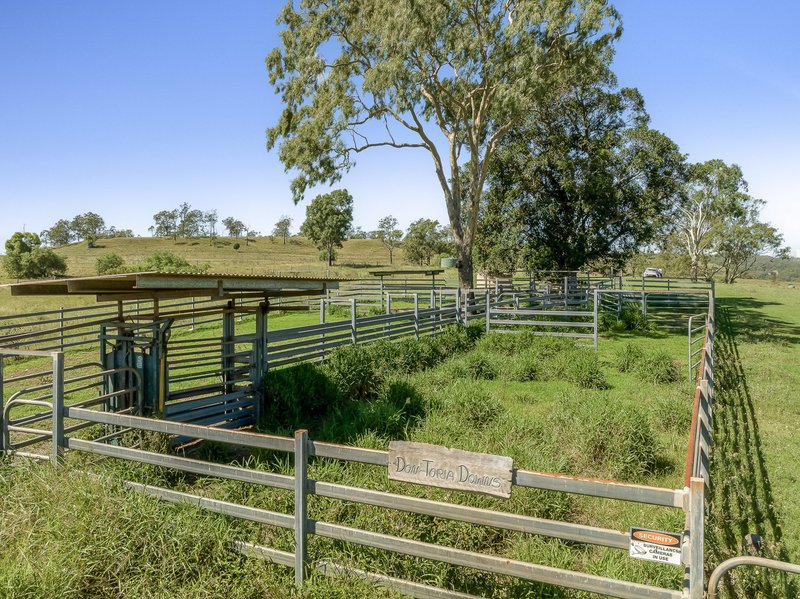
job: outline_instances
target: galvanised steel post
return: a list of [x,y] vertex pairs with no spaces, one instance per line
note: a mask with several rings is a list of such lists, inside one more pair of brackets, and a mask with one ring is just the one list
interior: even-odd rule
[[63,352],[54,352],[52,355],[53,373],[52,378],[52,445],[51,462],[56,468],[63,457],[63,450],[65,445],[64,432],[64,356]]
[[456,323],[462,323],[461,306],[461,293],[460,289],[456,289],[455,299]]
[[264,391],[264,380],[267,368],[266,359],[266,325],[269,301],[259,303],[259,311],[256,314],[256,337],[253,343],[253,348],[252,369],[251,374],[254,390],[254,418],[257,423],[259,421],[265,396]]
[[0,454],[6,451],[5,442],[5,433],[3,413],[4,411],[4,403],[3,399],[4,395],[3,380],[4,355],[0,354]]
[[486,319],[485,326],[486,333],[490,333],[490,322],[491,308],[490,293],[488,290],[485,295],[485,300],[486,304],[485,307],[485,315]]
[[[320,303],[319,315],[320,317],[320,325],[325,324],[326,320],[326,300],[321,298]],[[320,335],[321,358],[324,362],[325,356],[325,335],[324,330]]]
[[357,344],[357,311],[356,300],[354,297],[351,301],[351,339],[353,344]]
[[295,497],[294,522],[295,544],[295,585],[300,588],[304,581],[308,563],[307,546],[308,525],[307,512],[308,505],[307,484],[307,474],[309,441],[307,430],[297,430],[295,434],[294,469]]
[[419,294],[415,292],[414,297],[414,329],[415,339],[419,340]]
[[64,308],[62,305],[59,309],[60,317],[60,328],[59,332],[60,340],[60,351],[64,352]]
[[702,478],[692,477],[690,481],[689,494],[689,520],[690,524],[689,533],[690,538],[689,553],[689,599],[703,599],[705,594],[704,583],[704,501],[705,483]]
[[221,346],[223,355],[221,363],[222,367],[224,385],[224,392],[229,393],[233,392],[233,386],[229,381],[233,378],[232,373],[233,359],[232,355],[235,350],[234,336],[235,334],[235,325],[234,302],[230,300],[227,304],[227,309],[223,310],[223,337]]
[[596,352],[598,349],[598,310],[599,294],[597,288],[594,291],[593,319],[593,338],[594,348]]

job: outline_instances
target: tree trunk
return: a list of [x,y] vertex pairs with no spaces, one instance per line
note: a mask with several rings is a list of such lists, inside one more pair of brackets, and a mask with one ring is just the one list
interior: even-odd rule
[[693,256],[691,260],[690,274],[690,278],[693,282],[697,282],[698,261],[696,257]]
[[459,287],[464,291],[466,291],[473,288],[474,284],[473,277],[473,261],[472,254],[463,245],[459,245],[457,249],[459,280]]

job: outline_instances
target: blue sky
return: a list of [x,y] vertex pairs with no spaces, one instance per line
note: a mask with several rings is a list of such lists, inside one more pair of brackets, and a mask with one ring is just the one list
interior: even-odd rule
[[[268,84],[263,58],[278,42],[275,16],[283,2],[142,1],[134,3],[86,1],[72,2],[0,2],[0,243],[17,230],[40,232],[59,219],[90,211],[102,214],[107,224],[146,235],[154,213],[186,202],[201,210],[216,209],[220,217],[233,216],[266,234],[283,213],[302,223],[305,207],[292,204],[287,176],[275,153],[265,150],[265,130],[277,120],[281,106]],[[694,162],[717,158],[741,165],[752,194],[768,201],[762,216],[781,230],[796,256],[800,250],[800,218],[796,200],[800,181],[800,39],[791,28],[800,16],[800,4],[789,0],[757,4],[741,0],[668,1],[622,0],[614,3],[622,14],[625,32],[617,46],[615,69],[622,85],[638,87],[644,95],[653,126],[669,135]],[[386,150],[360,156],[356,168],[341,182],[355,197],[355,224],[371,230],[382,216],[394,214],[404,226],[422,216],[446,221],[444,204],[428,155],[420,150]]]

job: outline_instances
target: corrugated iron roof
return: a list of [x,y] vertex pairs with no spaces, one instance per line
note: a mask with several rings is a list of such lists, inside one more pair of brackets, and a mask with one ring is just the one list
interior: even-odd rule
[[276,297],[303,294],[312,295],[324,293],[326,289],[338,288],[339,282],[350,279],[326,277],[211,273],[136,272],[120,274],[32,281],[6,285],[11,291],[12,296],[51,295],[96,295],[98,301],[113,301],[133,299],[151,299],[185,297],[201,297],[228,298],[244,296],[255,296]]

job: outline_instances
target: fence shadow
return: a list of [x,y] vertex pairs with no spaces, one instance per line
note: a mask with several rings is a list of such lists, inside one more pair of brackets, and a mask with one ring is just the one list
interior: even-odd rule
[[734,310],[736,318],[729,321],[729,330],[739,341],[748,343],[759,342],[786,344],[800,343],[800,328],[785,321],[765,315],[762,309],[766,306],[782,305],[778,302],[767,302],[744,297],[717,300],[717,305]]
[[[717,309],[717,336],[715,342],[714,448],[712,458],[706,534],[706,563],[709,570],[728,558],[750,554],[786,561],[789,554],[782,542],[782,532],[763,453],[758,423],[746,376],[739,357],[736,330],[746,330],[732,325],[728,308]],[[727,575],[719,596],[740,598],[761,597],[796,597],[798,590],[796,582],[783,573],[756,568],[741,568]],[[758,549],[746,541],[749,534],[757,534],[763,541]],[[737,318],[741,316],[737,302]]]

